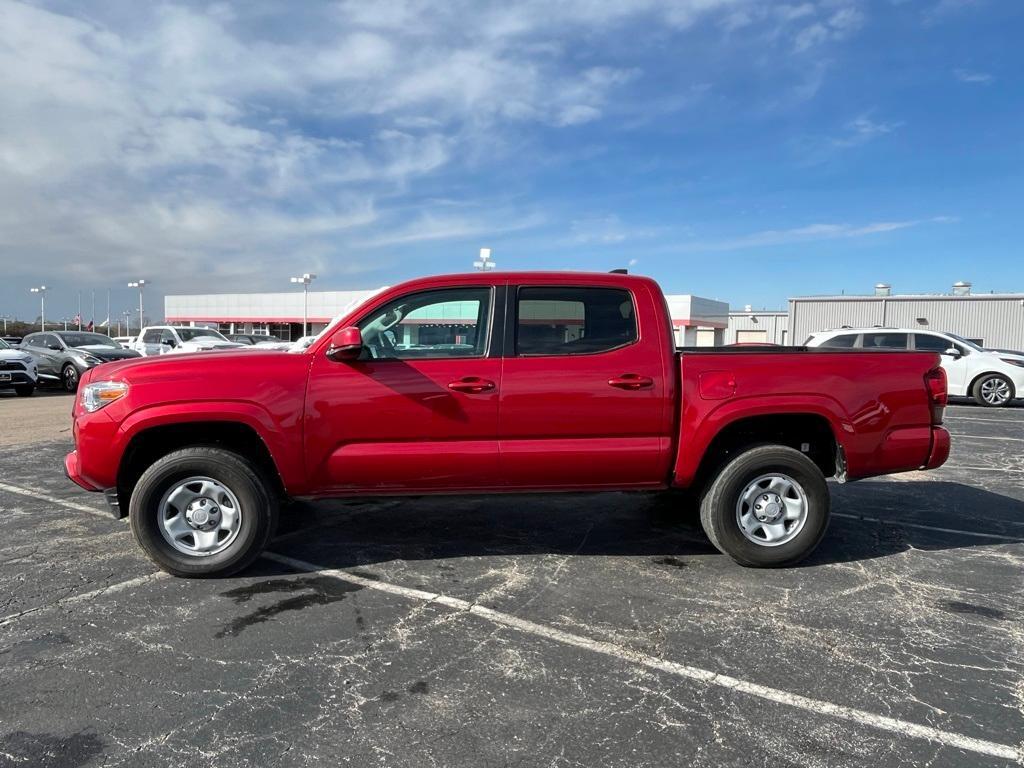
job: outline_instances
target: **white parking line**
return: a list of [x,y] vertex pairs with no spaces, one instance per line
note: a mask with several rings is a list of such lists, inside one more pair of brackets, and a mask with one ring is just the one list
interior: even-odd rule
[[420,601],[443,605],[452,609],[467,612],[496,624],[527,634],[618,659],[625,662],[814,713],[828,716],[896,734],[917,738],[968,751],[1013,761],[1024,760],[1024,751],[1015,746],[976,738],[788,692],[697,667],[654,657],[619,645],[582,636],[457,598],[362,577],[282,555],[270,552],[263,554],[266,558],[301,571],[311,571],[367,588]]
[[28,615],[82,602],[86,602],[108,594],[114,594],[159,579],[168,578],[169,574],[162,571],[157,572],[120,582],[116,582],[91,591],[60,599],[48,604],[31,608],[0,618],[0,628]]
[[995,436],[988,436],[972,435],[964,433],[954,432],[950,432],[951,436],[958,439],[992,440],[995,441],[1024,442],[1024,438],[1003,437]]
[[114,520],[113,515],[98,508],[63,499],[53,496],[42,490],[20,487],[4,483],[0,483],[0,491],[5,491],[39,500],[55,503],[74,510],[84,512],[102,517],[108,520]]
[[961,416],[945,414],[942,421],[951,420],[949,419],[955,420],[1004,424],[1024,424],[1024,419],[993,419],[981,417]]
[[955,529],[907,522],[897,520],[844,513],[833,512],[832,516],[841,518],[888,525],[926,530],[978,538],[1015,542],[1024,542],[1024,536],[1013,536]]
[[1013,473],[1024,473],[1024,468],[983,467],[979,466],[959,465],[945,464],[933,470],[929,471],[936,472],[946,469],[988,472]]

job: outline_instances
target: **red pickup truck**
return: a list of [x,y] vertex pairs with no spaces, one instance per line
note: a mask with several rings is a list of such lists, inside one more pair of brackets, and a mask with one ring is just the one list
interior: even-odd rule
[[826,476],[849,479],[941,466],[949,454],[950,436],[941,426],[947,384],[935,353],[743,347],[676,350],[665,299],[653,279],[614,273],[480,273],[419,279],[382,291],[335,323],[302,352],[236,351],[175,355],[102,364],[84,374],[73,413],[75,449],[64,461],[68,477],[87,490],[104,492],[116,516],[128,515],[137,542],[160,567],[179,576],[225,575],[253,562],[273,535],[280,505],[286,498],[394,494],[691,489],[700,501],[700,519],[713,545],[744,566],[790,565],[811,553],[826,531],[830,504]]

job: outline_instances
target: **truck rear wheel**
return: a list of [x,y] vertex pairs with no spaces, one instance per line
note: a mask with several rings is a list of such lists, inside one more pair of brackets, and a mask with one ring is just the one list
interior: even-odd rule
[[755,567],[777,567],[795,564],[811,553],[823,537],[828,525],[830,513],[830,497],[824,474],[806,455],[787,446],[766,445],[746,450],[727,463],[712,480],[703,497],[700,512],[702,526],[713,545],[741,565]]
[[132,492],[129,509],[131,527],[137,542],[160,568],[176,576],[189,577],[227,576],[244,569],[258,557],[273,535],[277,520],[277,498],[250,463],[235,453],[212,447],[192,447],[172,452],[156,461],[142,475]]

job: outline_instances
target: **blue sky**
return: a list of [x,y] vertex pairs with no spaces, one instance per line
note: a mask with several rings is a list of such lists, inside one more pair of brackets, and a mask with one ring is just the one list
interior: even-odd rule
[[1024,291],[1021,233],[1024,210],[1023,4],[1012,0],[815,0],[772,3],[750,0],[526,0],[522,2],[383,0],[291,4],[261,0],[243,3],[0,2],[0,285],[0,315],[37,316],[31,285],[50,285],[48,317],[74,314],[77,290],[114,291],[114,311],[134,306],[127,280],[146,276],[153,305],[163,293],[289,289],[290,274],[317,271],[319,289],[371,288],[421,274],[467,269],[481,246],[491,247],[500,268],[605,270],[622,266],[659,278],[666,290],[718,297],[736,305],[780,307],[791,294],[868,292],[881,279],[903,292],[945,291],[958,279],[972,280],[977,291]]

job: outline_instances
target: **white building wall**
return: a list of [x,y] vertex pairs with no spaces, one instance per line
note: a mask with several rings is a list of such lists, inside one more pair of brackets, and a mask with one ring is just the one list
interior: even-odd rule
[[790,343],[788,331],[788,313],[781,311],[767,311],[763,310],[748,312],[729,312],[729,323],[724,335],[724,344],[733,344],[745,341],[756,341],[775,344],[786,345]]
[[971,339],[979,339],[988,347],[1024,350],[1024,293],[997,295],[945,296],[835,297],[811,297],[790,299],[789,321],[794,342],[801,345],[811,333],[845,326],[858,327],[884,326],[928,329],[955,333]]

